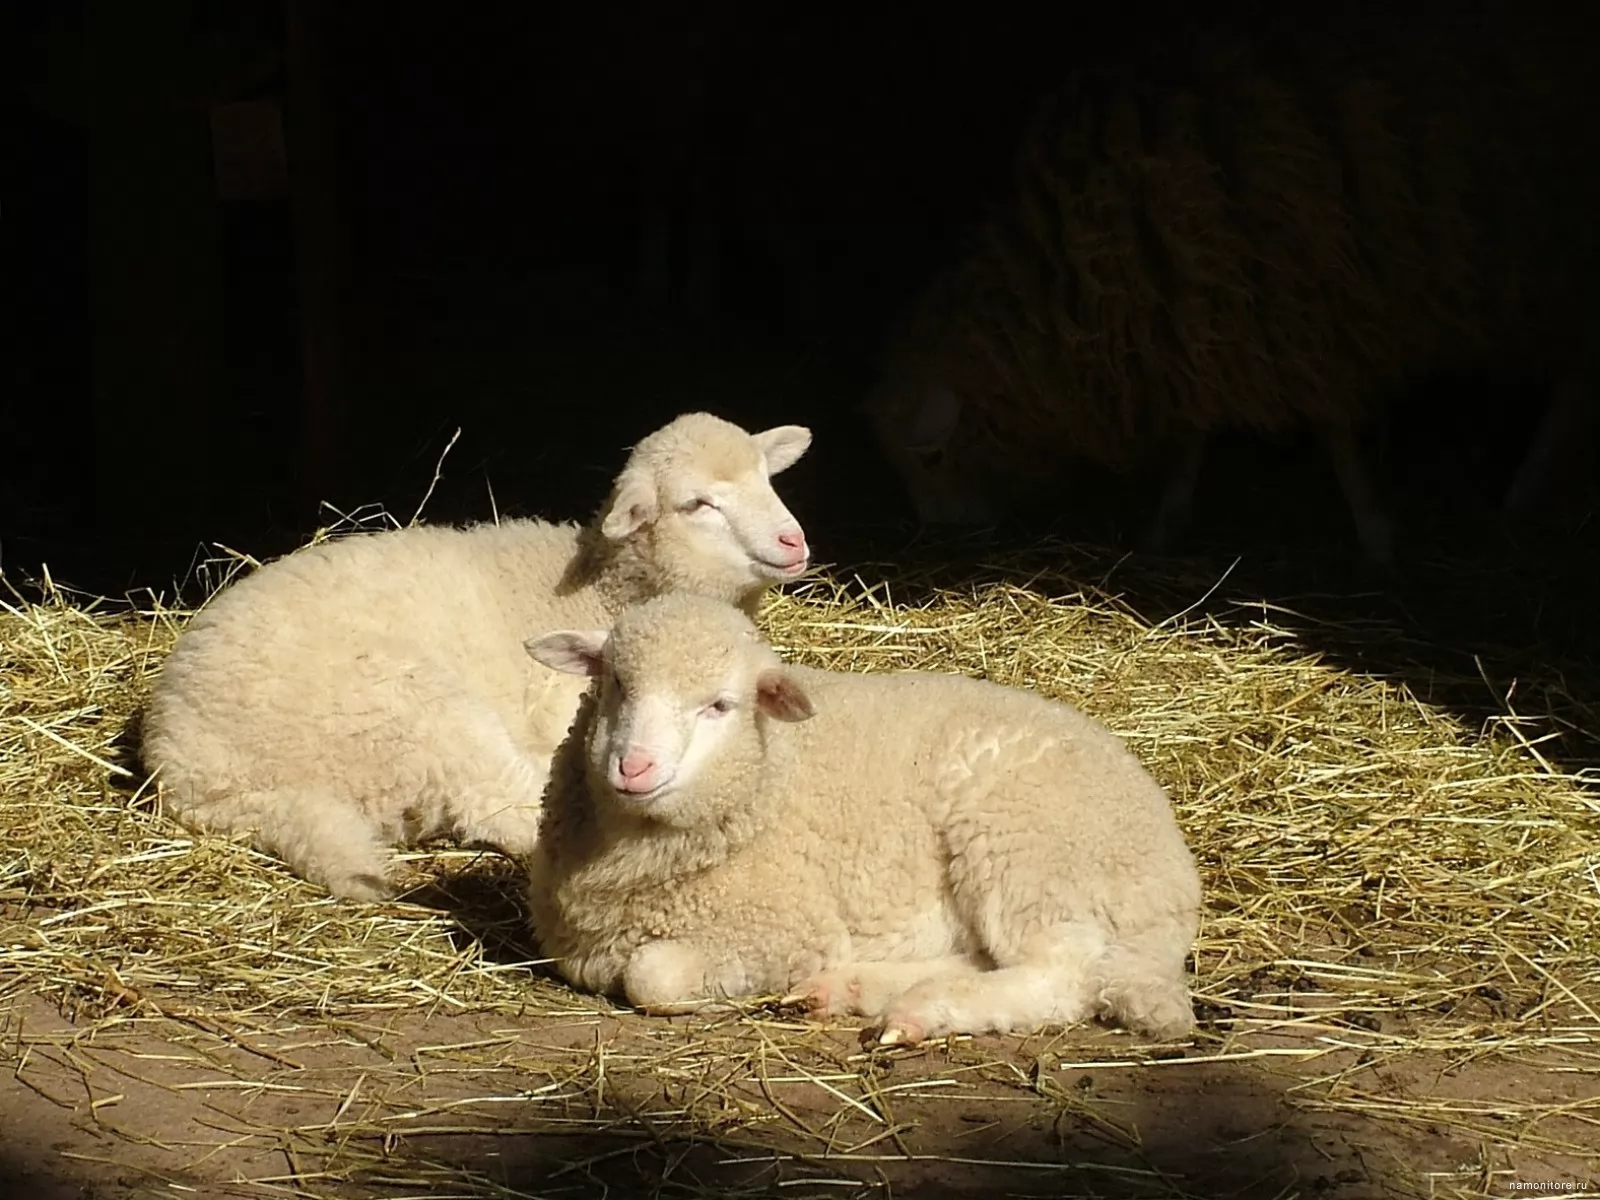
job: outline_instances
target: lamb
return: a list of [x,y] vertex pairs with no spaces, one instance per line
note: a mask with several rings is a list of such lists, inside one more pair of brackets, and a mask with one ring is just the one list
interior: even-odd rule
[[525,519],[461,528],[417,526],[314,545],[279,559],[221,592],[191,621],[161,672],[142,723],[142,756],[171,812],[196,830],[252,835],[253,844],[339,897],[368,901],[390,895],[387,847],[444,835],[521,856],[534,845],[549,762],[574,715],[583,684],[536,668],[517,649],[530,632],[568,623],[604,623],[628,604],[666,590],[694,589],[753,613],[768,587],[804,574],[809,553],[803,530],[775,493],[768,478],[799,460],[812,440],[806,427],[784,425],[754,434],[707,413],[684,414],[637,443],[598,515],[585,527]]
[[1593,74],[1521,19],[1504,31],[1476,28],[1465,15],[1427,31],[1430,45],[1385,54],[1386,37],[1353,51],[1217,45],[1191,62],[1114,67],[1078,75],[1042,107],[1016,155],[1014,186],[976,230],[967,250],[925,288],[889,339],[866,415],[923,522],[971,525],[1051,516],[1084,466],[1125,474],[1158,467],[1166,480],[1144,536],[1151,549],[1167,547],[1187,525],[1208,439],[1221,430],[1317,431],[1330,456],[1369,560],[1393,559],[1393,524],[1359,456],[1357,435],[1421,377],[1511,364],[1561,372],[1573,366],[1588,275],[1579,237],[1599,196],[1586,134]]
[[712,599],[678,592],[628,608],[609,631],[566,630],[528,640],[528,653],[548,667],[595,679],[554,762],[538,844],[529,860],[531,921],[541,949],[577,987],[621,994],[636,1007],[672,1011],[743,995],[782,994],[819,1014],[872,1017],[881,1044],[912,1043],[953,1032],[1018,1031],[1101,1016],[1156,1038],[1178,1038],[1193,1028],[1184,959],[1197,933],[1202,888],[1166,793],[1111,731],[1066,704],[984,681],[926,672],[847,674],[786,665],[744,614]]

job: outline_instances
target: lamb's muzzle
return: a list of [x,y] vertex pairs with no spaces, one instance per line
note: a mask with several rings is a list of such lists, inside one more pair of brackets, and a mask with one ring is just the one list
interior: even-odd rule
[[646,752],[638,750],[632,750],[616,760],[612,780],[613,784],[618,790],[642,794],[653,790],[657,784],[656,773],[657,765],[653,757]]
[[790,528],[779,532],[775,538],[781,550],[771,559],[765,561],[786,577],[792,577],[803,573],[809,564],[809,550],[803,529],[797,523]]

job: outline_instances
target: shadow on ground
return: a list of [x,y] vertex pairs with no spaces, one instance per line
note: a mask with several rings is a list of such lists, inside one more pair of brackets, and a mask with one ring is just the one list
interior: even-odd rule
[[556,972],[544,962],[532,937],[526,904],[526,877],[514,862],[487,851],[480,860],[465,869],[457,869],[416,882],[396,896],[401,901],[447,913],[457,926],[451,938],[459,950],[477,946],[488,961],[505,966],[532,965],[530,971],[546,978],[558,979]]
[[[461,1171],[513,1192],[544,1195],[815,1196],[911,1195],[928,1197],[1051,1196],[1262,1198],[1308,1191],[1335,1197],[1369,1195],[1386,1187],[1386,1170],[1401,1158],[1401,1148],[1362,1144],[1343,1123],[1294,1112],[1283,1099],[1284,1084],[1253,1069],[1221,1065],[1184,1068],[1141,1084],[1074,1071],[1007,1088],[973,1088],[970,1102],[918,1101],[909,1086],[892,1105],[893,1123],[831,1128],[823,1137],[795,1128],[834,1103],[807,1105],[803,1087],[775,1085],[784,1122],[720,1136],[713,1124],[690,1133],[677,1116],[683,1099],[672,1085],[645,1078],[621,1079],[606,1119],[615,1122],[613,1133],[573,1135],[558,1131],[395,1135],[379,1175],[424,1177]],[[879,1083],[890,1091],[949,1069],[941,1051],[884,1067]],[[1411,1162],[1437,1164],[1447,1172],[1472,1155],[1464,1148],[1423,1134]],[[522,1124],[514,1110],[501,1118],[508,1129]]]

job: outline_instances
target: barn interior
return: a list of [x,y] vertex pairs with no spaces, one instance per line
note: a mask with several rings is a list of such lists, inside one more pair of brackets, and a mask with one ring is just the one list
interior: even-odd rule
[[[1469,12],[1558,29],[1600,68],[1600,49],[1577,6],[1355,2],[1298,10],[1263,3],[994,6],[968,11],[750,3],[438,6],[297,0],[45,0],[11,5],[0,299],[11,338],[0,406],[0,597],[15,625],[0,666],[19,681],[44,660],[45,612],[160,628],[159,645],[243,557],[266,562],[332,530],[509,518],[588,519],[630,445],[681,411],[708,410],[751,429],[805,423],[816,443],[778,488],[805,526],[825,579],[774,611],[785,637],[829,639],[827,664],[985,671],[994,646],[1057,663],[1057,691],[1139,720],[1108,681],[1064,683],[1084,662],[1191,628],[1212,656],[1279,654],[1257,716],[1321,685],[1286,665],[1314,661],[1450,723],[1438,746],[1487,748],[1460,822],[1510,821],[1471,879],[1558,880],[1567,905],[1514,946],[1560,942],[1558,962],[1473,951],[1484,977],[1457,963],[1435,992],[1411,980],[1368,1011],[1330,984],[1338,1017],[1306,1016],[1309,945],[1207,946],[1208,999],[1243,1022],[1255,996],[1288,996],[1246,1049],[1254,1065],[1313,1041],[1393,1065],[1383,1084],[1295,1108],[1296,1082],[1265,1084],[1199,1049],[1189,1077],[1156,1066],[1126,1085],[1093,1053],[984,1043],[900,1069],[936,1089],[986,1080],[959,1115],[922,1114],[918,1142],[881,1099],[887,1070],[827,1049],[847,1085],[810,1060],[791,1068],[851,1122],[854,1158],[830,1163],[831,1133],[795,1147],[748,1132],[769,1117],[821,1129],[838,1114],[788,1096],[723,1101],[716,1119],[679,1094],[652,1119],[651,1056],[635,1054],[607,1109],[600,1039],[548,981],[530,1010],[566,1042],[536,1069],[583,1084],[596,1124],[518,1113],[516,1139],[441,1117],[397,1133],[407,1082],[388,1067],[431,1041],[416,994],[392,1003],[410,1024],[379,1046],[383,987],[350,981],[341,1042],[312,1091],[357,1128],[345,1157],[307,1139],[309,1115],[228,1111],[239,1137],[279,1137],[281,1155],[207,1174],[196,1146],[158,1152],[115,1131],[113,1092],[178,1095],[190,1080],[12,1088],[14,1176],[46,1195],[145,1195],[174,1182],[216,1195],[403,1195],[599,1194],[604,1183],[670,1194],[767,1194],[766,1153],[789,1195],[991,1194],[1200,1195],[1495,1195],[1544,1169],[1595,1189],[1593,1077],[1600,1034],[1595,922],[1600,719],[1595,402],[1584,398],[1535,512],[1508,523],[1499,506],[1562,381],[1596,367],[1592,331],[1552,359],[1418,378],[1363,435],[1363,450],[1399,524],[1397,561],[1379,570],[1361,559],[1333,467],[1311,433],[1224,432],[1213,440],[1183,544],[1154,556],[1136,538],[1159,480],[1086,470],[1070,501],[1022,520],[958,533],[921,523],[863,411],[896,321],[1014,185],[1013,158],[1041,101],[1070,73],[1117,64],[1161,78],[1202,35],[1231,34],[1268,47],[1332,42],[1442,54],[1434,31]],[[6,770],[8,836],[20,867],[0,881],[0,924],[35,949],[0,963],[9,1063],[69,1056],[84,1030],[193,1015],[183,1053],[256,1056],[226,1070],[257,1083],[295,1057],[293,1036],[185,996],[180,971],[140,984],[115,959],[120,925],[58,962],[40,950],[42,921],[111,899],[40,866],[75,826],[59,814],[36,824],[45,775]],[[416,905],[482,978],[443,1005],[451,1019],[451,1070],[522,1071],[502,1042],[518,963],[515,902],[499,872],[419,877]],[[1293,924],[1283,865],[1231,874],[1228,855],[1255,834],[1195,816],[1209,881],[1244,913],[1256,891],[1278,889],[1275,931]],[[0,680],[2,745],[50,755],[77,736]],[[754,1037],[805,1057],[759,1016],[684,1033],[698,1063],[746,1061]],[[109,735],[76,782],[143,814],[130,748]],[[1327,910],[1386,921],[1370,859]],[[1065,650],[1047,634],[1079,607],[1102,616],[1104,640]],[[1410,814],[1418,802],[1398,765],[1361,804]],[[1430,1040],[1403,1023],[1415,997],[1461,1002]],[[1350,762],[1400,762],[1401,750],[1338,727]],[[1549,221],[1566,221],[1577,180],[1534,181]],[[1187,1124],[1196,1095],[1242,1114],[1228,1128]],[[1463,1099],[1437,1080],[1479,1059],[1496,1065]],[[160,662],[143,660],[107,713],[128,713]],[[369,1111],[342,1073],[386,1079],[394,1094]],[[1248,714],[1257,676],[1240,674],[1216,709]],[[406,946],[426,920],[388,913],[383,945]],[[1341,826],[1299,839],[1305,881]],[[116,822],[97,833],[85,877],[115,860]],[[1516,820],[1548,840],[1546,859],[1518,861]],[[1574,267],[1595,262],[1595,229],[1572,225]],[[218,880],[246,868],[216,847],[195,850]],[[50,712],[87,713],[95,704],[64,684]],[[1221,722],[1203,736],[1235,753],[1243,727]],[[1424,1140],[1427,1167],[1401,1165],[1407,1131]],[[997,1132],[1014,1114],[1025,1110],[1014,1156]],[[322,1004],[309,986],[293,995],[302,1015]],[[294,917],[294,938],[317,939],[316,920]],[[103,1164],[137,1142],[136,1167]],[[1293,754],[1289,732],[1261,753]]]

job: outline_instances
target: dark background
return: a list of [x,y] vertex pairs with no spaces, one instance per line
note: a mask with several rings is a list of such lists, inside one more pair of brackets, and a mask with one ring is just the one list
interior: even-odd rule
[[[817,471],[870,507],[860,428],[850,419],[886,323],[1007,177],[1007,157],[1032,101],[1079,39],[1072,15],[987,22],[769,3],[664,6],[476,3],[451,10],[361,1],[337,4],[162,4],[159,16],[128,16],[112,4],[42,4],[18,10],[24,91],[4,219],[17,345],[5,432],[15,448],[2,509],[7,563],[49,561],[57,574],[103,590],[172,579],[202,539],[231,539],[258,553],[287,549],[314,527],[317,501],[388,504],[409,517],[451,432],[464,429],[428,511],[435,520],[489,516],[488,479],[501,511],[586,516],[631,441],[685,407],[706,407],[739,421],[805,421],[818,425]],[[217,199],[207,109],[223,101],[285,95],[293,194],[261,201]],[[643,267],[648,210],[669,223],[663,272]]]
[[[0,371],[0,564],[13,582],[39,571],[100,594],[173,586],[213,540],[262,557],[288,550],[338,514],[376,503],[409,520],[453,431],[463,430],[425,512],[435,522],[517,513],[581,519],[596,506],[629,444],[679,411],[703,407],[750,426],[802,421],[816,430],[814,451],[779,482],[824,562],[992,559],[992,542],[938,543],[917,530],[857,411],[891,321],[1010,182],[1009,157],[1037,98],[1075,68],[1129,59],[1173,65],[1200,31],[1236,30],[1260,39],[1377,41],[1435,54],[1433,31],[1475,7],[1462,4],[1083,4],[920,7],[781,3],[583,4],[485,0],[449,8],[362,0],[215,0],[150,4],[48,0],[9,9],[0,299],[8,345]],[[1243,436],[1219,446],[1203,478],[1187,566],[1117,577],[1123,590],[1159,617],[1244,554],[1215,608],[1233,595],[1302,596],[1306,639],[1477,712],[1494,713],[1511,677],[1569,716],[1593,712],[1596,532],[1585,508],[1560,511],[1548,530],[1507,535],[1492,509],[1540,414],[1555,365],[1533,362],[1502,377],[1449,379],[1411,398],[1371,447],[1404,524],[1400,575],[1373,582],[1354,572],[1351,524],[1325,461],[1307,438],[1264,449]],[[289,171],[251,196],[218,184],[217,112],[264,101],[281,111]],[[1128,528],[1115,501],[1053,522],[1066,539],[1113,537]],[[1508,21],[1567,21],[1572,45],[1594,41],[1584,9],[1521,4]],[[1046,542],[1032,558],[1102,576],[1118,557]]]
[[[826,557],[907,515],[855,412],[890,321],[1010,181],[1008,158],[1036,99],[1074,68],[1129,58],[1172,63],[1199,32],[1231,27],[1259,38],[1395,40],[1428,54],[1430,24],[1460,18],[1464,5],[1372,4],[1289,11],[1286,5],[985,6],[979,11],[772,3],[594,6],[483,1],[451,9],[358,0],[335,4],[247,0],[130,5],[56,1],[14,6],[4,217],[7,355],[0,562],[106,591],[173,581],[205,539],[264,554],[286,550],[339,511],[377,502],[408,518],[452,432],[464,430],[427,512],[435,521],[486,517],[499,511],[575,518],[591,511],[627,444],[685,407],[705,407],[739,421],[812,423],[818,448],[784,485]],[[210,114],[255,98],[280,106],[292,165],[282,189],[253,199],[218,195]],[[1466,472],[1461,456],[1528,436],[1548,364],[1529,364],[1528,378],[1447,386],[1448,419],[1421,418],[1431,441],[1489,428],[1505,435],[1415,465],[1433,481]],[[1269,539],[1349,531],[1325,465],[1312,453],[1279,482],[1315,503]],[[1249,474],[1269,473],[1277,455],[1257,456]],[[1233,474],[1225,465],[1207,473],[1212,491]],[[1550,19],[1523,5],[1516,20]]]

